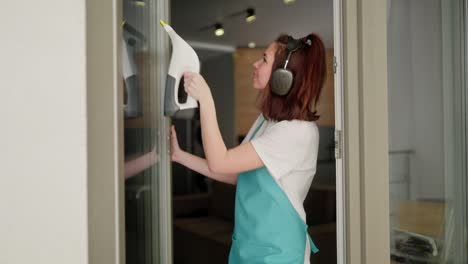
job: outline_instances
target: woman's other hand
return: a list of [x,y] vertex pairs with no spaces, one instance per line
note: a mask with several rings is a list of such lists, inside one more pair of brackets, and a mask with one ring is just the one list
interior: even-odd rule
[[175,127],[173,124],[171,127],[171,160],[177,162],[179,162],[180,155],[182,152],[182,150],[180,149],[178,141],[176,132]]
[[211,93],[210,89],[205,80],[199,73],[191,72],[184,72],[184,86],[185,90],[191,97],[200,102],[204,101],[206,99],[211,97]]

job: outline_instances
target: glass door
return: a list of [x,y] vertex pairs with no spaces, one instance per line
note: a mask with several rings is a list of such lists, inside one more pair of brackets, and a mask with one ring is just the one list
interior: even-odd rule
[[466,15],[467,1],[442,1],[443,67],[444,143],[444,168],[446,201],[444,239],[441,255],[441,263],[464,263],[468,262],[467,247],[467,189],[467,159],[466,152],[467,148],[466,133],[466,85],[467,45],[466,32],[467,26]]
[[164,260],[170,258],[170,250],[171,236],[164,227],[170,223],[170,204],[165,197],[170,181],[170,174],[166,170],[170,169],[167,140],[165,133],[168,129],[168,121],[163,115],[162,109],[164,94],[164,83],[166,78],[167,52],[167,39],[159,23],[159,19],[167,19],[167,1],[149,0],[151,1],[122,0],[122,25],[121,58],[122,76],[124,83],[124,114],[125,118],[124,127],[125,165],[125,223],[126,264],[141,264],[170,263]]
[[466,1],[456,0],[429,0],[389,1],[388,37],[389,156],[390,193],[391,255],[392,263],[467,263],[466,209],[467,205],[466,134]]

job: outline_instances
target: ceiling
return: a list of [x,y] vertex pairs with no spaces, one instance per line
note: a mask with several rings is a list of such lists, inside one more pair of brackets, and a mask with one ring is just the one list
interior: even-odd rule
[[[188,41],[218,46],[224,46],[233,48],[240,47],[246,47],[249,42],[255,42],[257,47],[265,47],[281,33],[286,33],[296,37],[302,37],[312,32],[316,33],[321,36],[327,48],[333,48],[333,0],[298,0],[294,3],[285,6],[282,0],[171,0],[171,25],[179,35]],[[243,15],[231,18],[225,18],[230,14],[247,9],[249,7],[255,8],[257,18],[252,24],[247,24]],[[215,36],[213,32],[214,28],[200,31],[200,28],[214,24],[216,22],[222,22],[226,33],[220,37]]]

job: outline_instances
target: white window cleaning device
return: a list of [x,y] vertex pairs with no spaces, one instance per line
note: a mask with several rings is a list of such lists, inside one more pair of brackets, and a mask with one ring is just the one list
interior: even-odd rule
[[164,115],[171,117],[175,115],[178,111],[187,109],[196,108],[199,106],[195,99],[188,95],[186,102],[179,102],[179,97],[180,89],[184,90],[182,78],[184,72],[189,71],[199,73],[200,71],[200,64],[199,59],[194,49],[175,32],[172,27],[166,24],[164,21],[160,20],[161,24],[168,34],[171,40],[173,48],[165,87],[165,96]]

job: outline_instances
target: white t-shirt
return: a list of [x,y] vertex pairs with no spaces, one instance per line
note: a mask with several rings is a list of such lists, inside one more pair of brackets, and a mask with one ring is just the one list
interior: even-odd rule
[[[319,141],[319,131],[317,125],[313,122],[298,120],[276,122],[265,120],[261,127],[258,131],[254,138],[250,140],[254,148],[267,169],[279,186],[286,194],[294,207],[304,221],[306,221],[306,216],[303,204],[315,174],[316,170]],[[254,123],[242,143],[246,142],[264,119],[263,115],[260,115]],[[304,264],[310,263],[310,248],[309,241],[307,238]]]

